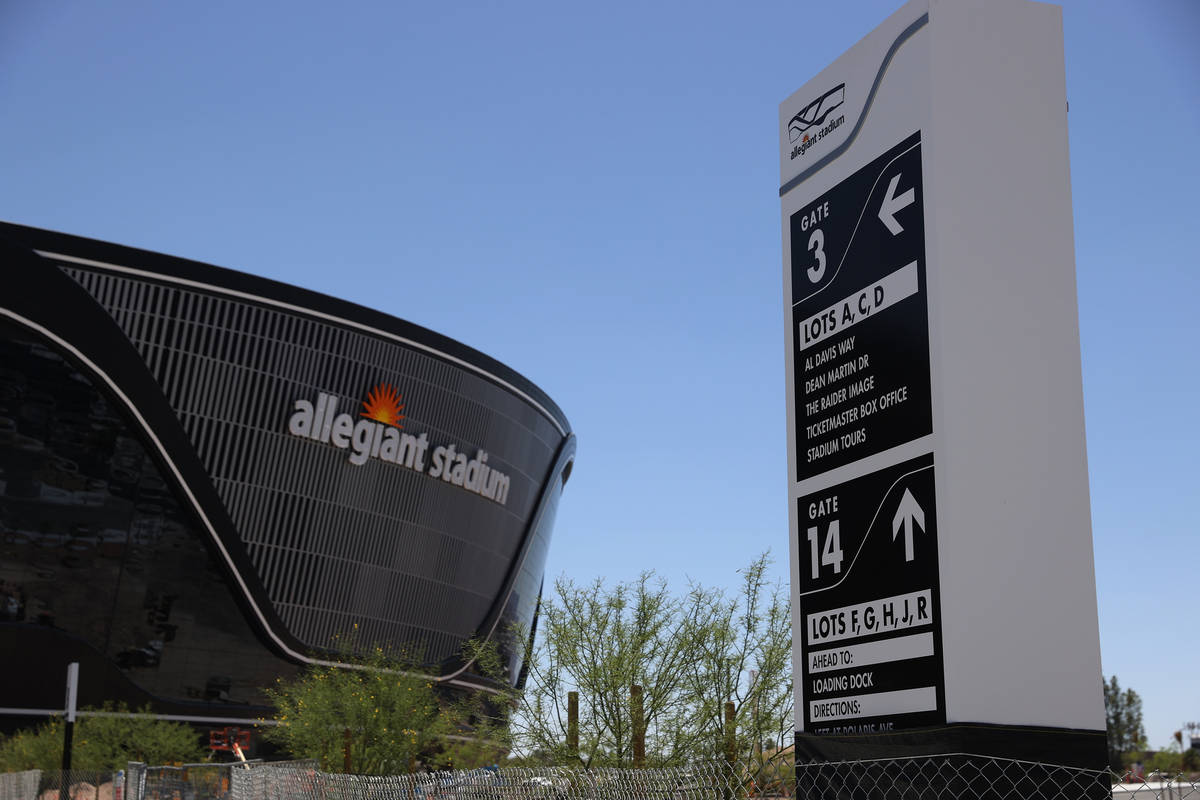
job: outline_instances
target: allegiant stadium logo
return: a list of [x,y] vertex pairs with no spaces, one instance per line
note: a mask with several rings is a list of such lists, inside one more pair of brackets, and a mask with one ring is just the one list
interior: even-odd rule
[[832,112],[844,104],[845,96],[845,82],[828,91],[807,105],[791,118],[788,125],[789,142],[794,145],[789,158],[794,159],[806,153],[810,147],[842,125],[845,118],[843,114],[831,119]]
[[488,466],[488,452],[477,449],[473,459],[452,444],[435,447],[430,453],[427,433],[416,435],[402,431],[405,405],[399,392],[390,384],[380,384],[368,393],[357,419],[351,413],[338,413],[339,397],[321,391],[314,402],[304,399],[294,401],[287,428],[290,434],[349,451],[348,461],[359,467],[371,458],[428,475],[505,505],[510,487],[510,476]]

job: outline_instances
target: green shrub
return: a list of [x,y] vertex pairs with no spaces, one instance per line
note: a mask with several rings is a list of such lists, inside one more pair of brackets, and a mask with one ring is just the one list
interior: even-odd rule
[[[198,762],[207,755],[196,730],[184,724],[153,719],[147,706],[139,712],[142,716],[80,716],[75,725],[72,750],[72,769],[123,769],[130,760],[156,765]],[[32,731],[21,731],[0,742],[0,771],[18,771],[30,769],[51,770],[61,768],[65,721],[55,716]],[[100,711],[128,714],[130,709],[124,704],[106,704]]]

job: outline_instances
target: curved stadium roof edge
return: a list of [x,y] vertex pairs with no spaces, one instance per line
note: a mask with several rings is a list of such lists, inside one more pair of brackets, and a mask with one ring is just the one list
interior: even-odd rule
[[[311,316],[324,316],[365,331],[398,339],[442,357],[455,360],[486,378],[521,395],[550,420],[564,436],[573,430],[564,413],[548,394],[526,377],[502,362],[457,340],[391,314],[320,292],[234,269],[186,258],[0,220],[0,225],[19,230],[23,244],[30,245],[43,256],[129,274],[140,274],[146,278],[193,284],[208,291],[221,290]],[[130,263],[145,267],[142,273]]]

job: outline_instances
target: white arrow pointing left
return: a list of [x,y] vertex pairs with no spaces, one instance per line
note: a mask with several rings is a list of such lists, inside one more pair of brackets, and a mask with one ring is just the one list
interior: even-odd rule
[[878,213],[878,217],[893,235],[901,233],[904,229],[895,218],[894,214],[915,202],[915,188],[909,188],[897,197],[896,190],[902,173],[898,173],[892,178]]

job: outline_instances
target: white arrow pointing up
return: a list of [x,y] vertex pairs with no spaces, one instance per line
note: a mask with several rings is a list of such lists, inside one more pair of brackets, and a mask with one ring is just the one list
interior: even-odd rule
[[922,531],[926,530],[924,512],[907,487],[902,497],[897,511],[893,519],[893,542],[896,538],[902,526],[905,530],[905,553],[906,561],[912,561],[914,557],[913,545],[914,523],[920,527]]
[[902,173],[898,173],[892,178],[877,216],[894,236],[900,233],[905,229],[895,219],[895,214],[915,201],[915,188],[909,188],[898,196],[895,193]]

